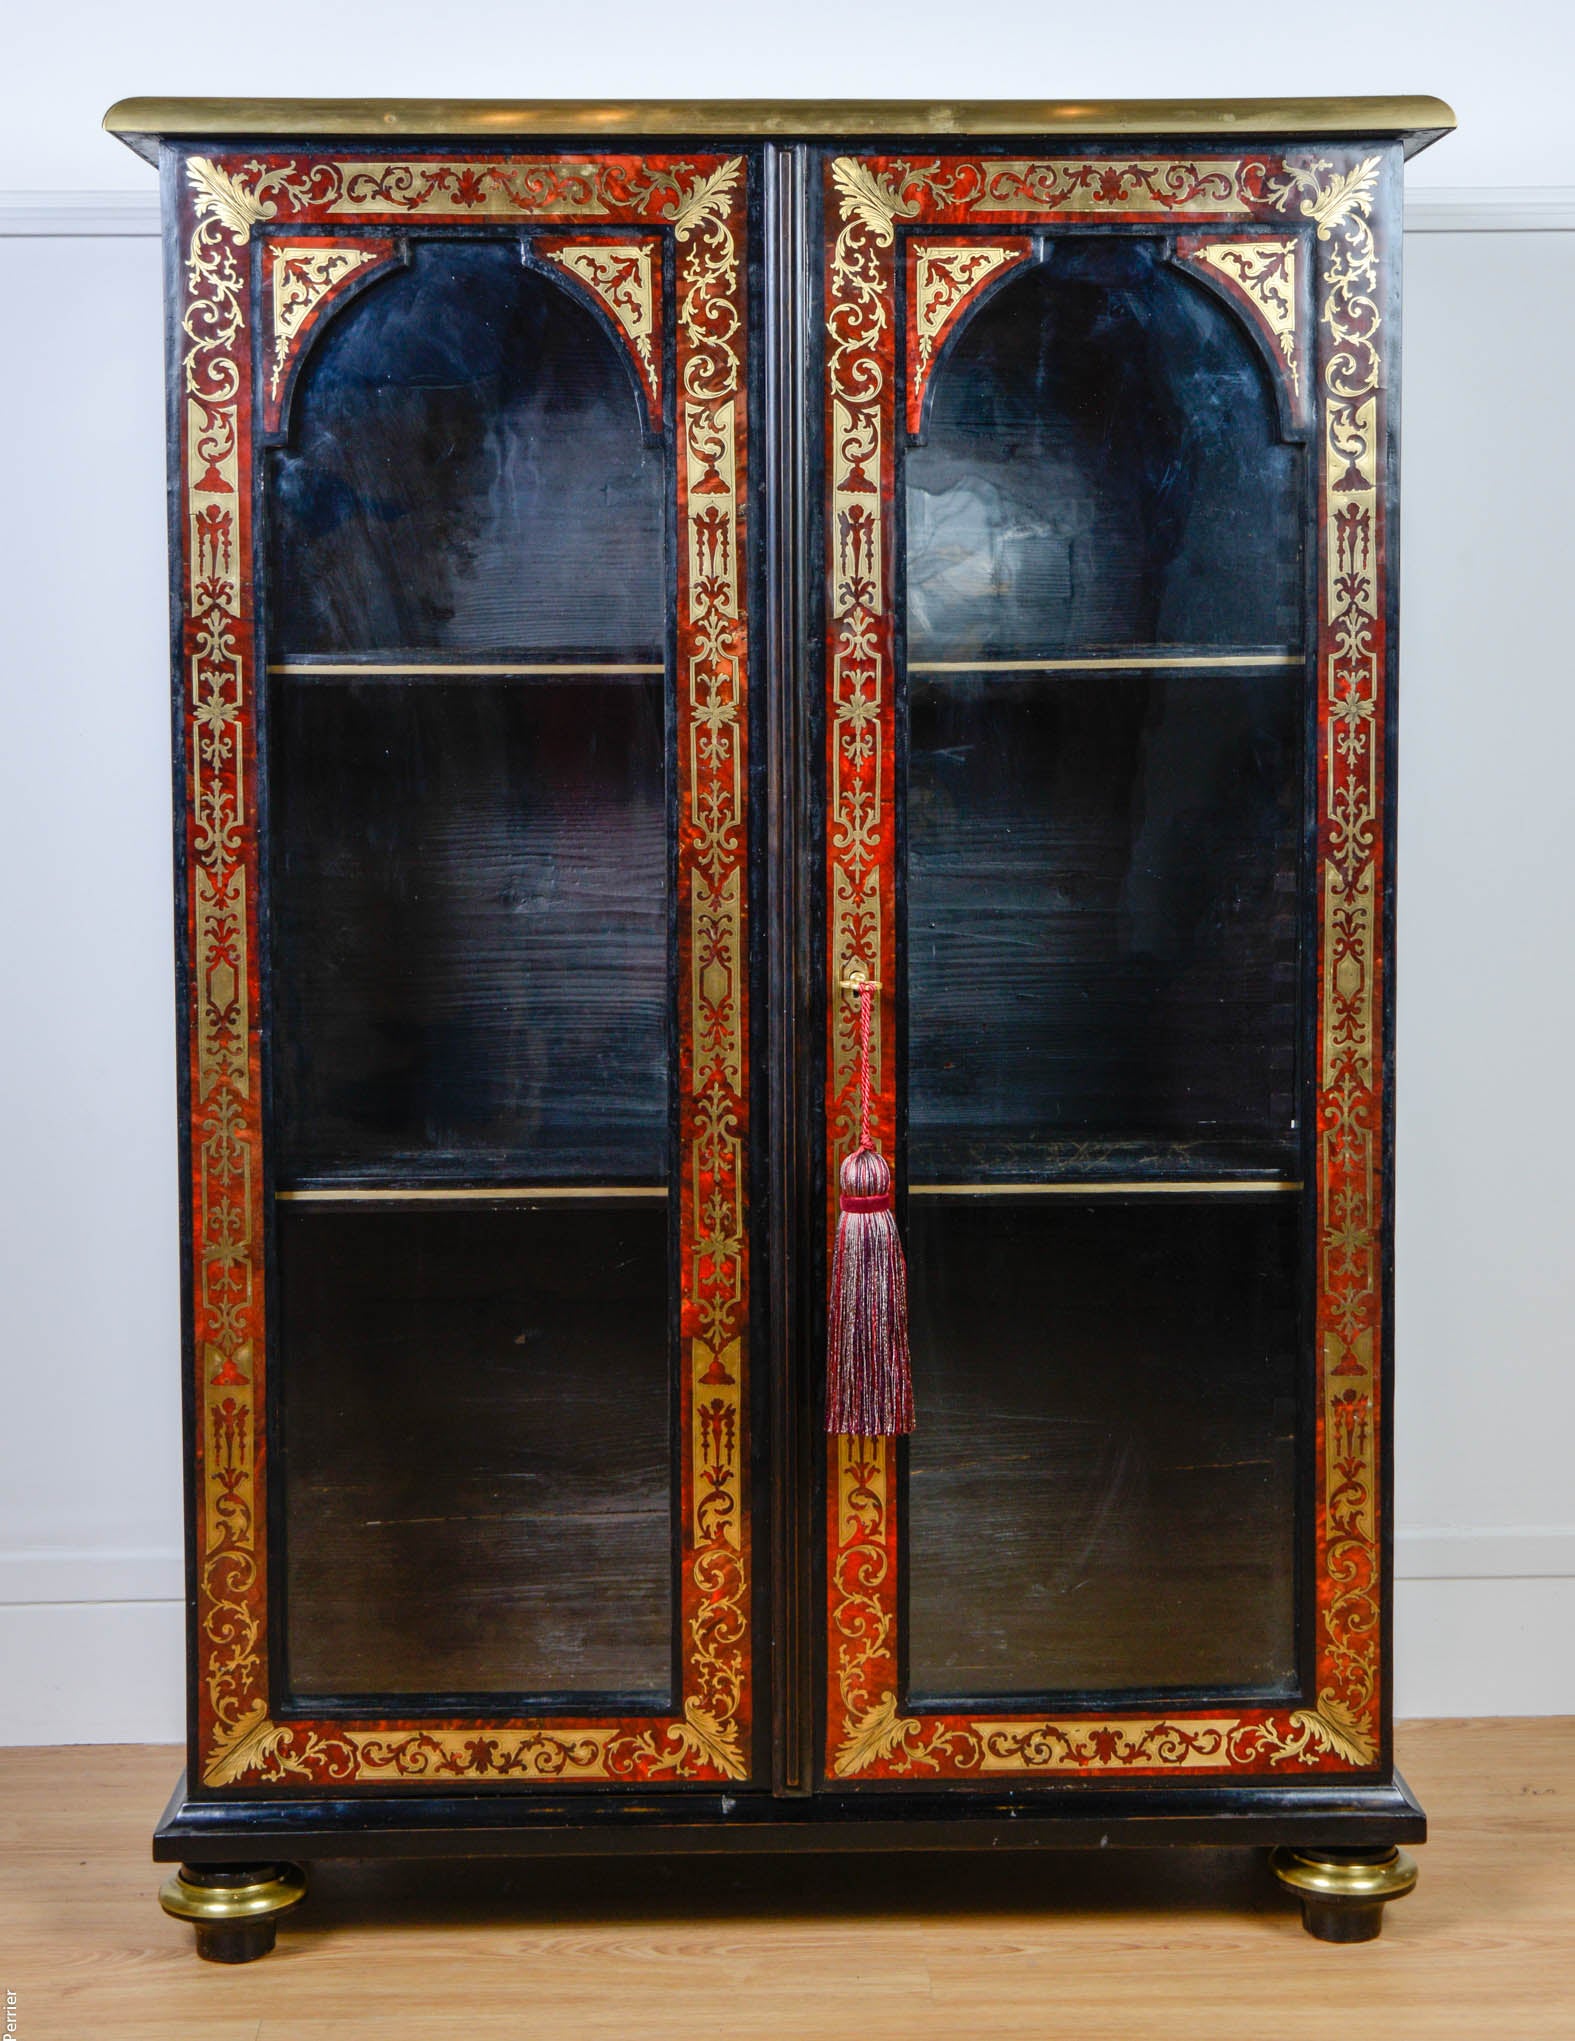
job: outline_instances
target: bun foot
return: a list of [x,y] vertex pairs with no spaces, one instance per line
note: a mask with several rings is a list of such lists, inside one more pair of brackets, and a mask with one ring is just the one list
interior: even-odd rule
[[278,1918],[299,1903],[307,1889],[304,1873],[295,1865],[270,1863],[259,1865],[184,1865],[161,1886],[158,1899],[165,1912],[195,1926],[197,1956],[212,1962],[235,1964],[257,1960],[274,1949]]
[[1385,1904],[1409,1893],[1418,1881],[1415,1861],[1399,1848],[1278,1848],[1271,1854],[1271,1865],[1278,1880],[1301,1901],[1304,1928],[1313,1936],[1327,1942],[1350,1943],[1374,1940],[1381,1934]]

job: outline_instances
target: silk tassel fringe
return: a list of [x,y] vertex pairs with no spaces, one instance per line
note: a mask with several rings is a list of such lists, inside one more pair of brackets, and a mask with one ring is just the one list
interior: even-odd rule
[[906,1264],[893,1209],[891,1168],[876,1150],[861,1148],[843,1161],[840,1178],[842,1194],[831,1276],[826,1429],[831,1433],[868,1438],[912,1433],[914,1420],[908,1328]]
[[889,1164],[874,1146],[870,1134],[870,1002],[874,986],[860,985],[860,1146],[841,1162],[839,1214],[829,1293],[826,1430],[832,1434],[869,1438],[910,1434],[915,1424],[909,1344],[906,1264],[893,1207],[893,1179]]

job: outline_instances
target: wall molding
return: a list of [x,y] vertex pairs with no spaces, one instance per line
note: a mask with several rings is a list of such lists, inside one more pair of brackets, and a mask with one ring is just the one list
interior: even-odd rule
[[[0,1745],[178,1741],[183,1734],[185,1612],[181,1553],[173,1549],[0,1551],[0,1660],[10,1675],[0,1694]],[[1402,1530],[1397,1537],[1396,1708],[1401,1716],[1575,1713],[1575,1525],[1536,1528]],[[105,1664],[117,1667],[113,1683],[102,1678]]]
[[160,222],[157,188],[147,191],[0,191],[0,237],[159,237]]
[[[1409,191],[1404,208],[1407,233],[1516,232],[1575,232],[1575,186],[1515,188],[1509,187],[1422,187]],[[43,190],[0,192],[0,237],[158,237],[160,229],[157,191],[118,191]]]
[[[112,1605],[37,1605],[0,1608],[0,1661],[8,1674],[0,1694],[0,1745],[54,1746],[87,1743],[181,1743],[185,1732],[185,1611],[183,1603],[137,1602]],[[171,1784],[180,1768],[180,1753],[172,1751]]]
[[1414,188],[1407,193],[1405,204],[1405,229],[1407,233],[1520,232],[1575,232],[1575,186],[1522,188],[1464,187]]
[[106,1549],[59,1549],[0,1551],[0,1607],[49,1605],[114,1604],[178,1601],[184,1600],[183,1554],[176,1548]]
[[1399,1530],[1396,1535],[1395,1566],[1399,1580],[1488,1580],[1575,1578],[1575,1525],[1535,1527],[1503,1527]]

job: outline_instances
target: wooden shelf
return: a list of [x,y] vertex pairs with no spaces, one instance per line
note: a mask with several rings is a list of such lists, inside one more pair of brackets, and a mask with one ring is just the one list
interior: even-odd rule
[[274,1191],[276,1202],[334,1205],[390,1204],[432,1206],[455,1203],[515,1203],[667,1199],[665,1185],[566,1185],[384,1186],[355,1185],[288,1188]]
[[1105,673],[1177,670],[1267,672],[1301,670],[1308,655],[1292,647],[1255,650],[1178,647],[1147,650],[1089,652],[1081,655],[1040,658],[1029,656],[929,660],[909,659],[906,670],[911,675],[964,675],[994,673]]
[[1088,1177],[1042,1181],[964,1181],[909,1184],[908,1196],[929,1198],[1034,1197],[1047,1195],[1152,1197],[1169,1195],[1232,1194],[1264,1195],[1298,1193],[1305,1189],[1302,1180],[1266,1179],[1117,1179]]
[[292,659],[271,663],[267,670],[272,675],[305,679],[478,679],[643,678],[664,676],[666,669],[664,663],[569,660],[473,662],[440,662],[426,658],[394,659],[381,655],[375,659]]

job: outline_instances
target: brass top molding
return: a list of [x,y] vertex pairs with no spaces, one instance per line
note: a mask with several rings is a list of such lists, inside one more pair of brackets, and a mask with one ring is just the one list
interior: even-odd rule
[[1404,136],[1411,154],[1456,126],[1456,117],[1446,102],[1430,95],[1218,100],[1076,100],[878,101],[718,99],[700,101],[456,100],[130,98],[115,103],[102,125],[151,159],[160,138],[281,139],[301,142],[374,138],[442,139],[480,143],[548,137],[592,141],[659,136],[851,141],[887,137],[1249,137]]

